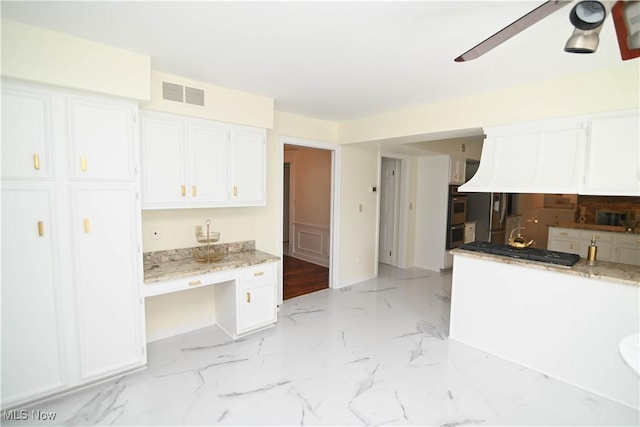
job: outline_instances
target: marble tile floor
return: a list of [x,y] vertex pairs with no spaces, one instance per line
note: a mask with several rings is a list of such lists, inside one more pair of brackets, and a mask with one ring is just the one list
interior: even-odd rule
[[436,426],[539,425],[640,425],[640,412],[599,396],[462,344],[447,339],[452,275],[417,269],[400,270],[381,264],[379,278],[336,290],[325,290],[286,301],[281,308],[277,326],[233,342],[215,326],[150,344],[148,348],[148,369],[27,408],[56,413],[55,422],[3,421],[3,425],[273,425],[432,425]]

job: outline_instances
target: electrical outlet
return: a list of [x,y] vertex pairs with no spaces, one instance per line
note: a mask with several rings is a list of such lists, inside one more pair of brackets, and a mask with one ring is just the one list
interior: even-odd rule
[[160,234],[159,230],[152,230],[151,233],[151,239],[154,240],[159,240],[160,238]]

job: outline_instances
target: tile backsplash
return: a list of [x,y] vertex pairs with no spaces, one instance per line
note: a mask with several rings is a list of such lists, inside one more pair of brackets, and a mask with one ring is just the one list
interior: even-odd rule
[[605,210],[615,212],[631,212],[631,220],[640,221],[640,197],[608,196],[585,196],[579,195],[577,201],[577,207],[575,215],[575,221],[578,222],[580,216],[581,208],[585,207],[585,223],[596,224],[596,211],[601,210]]

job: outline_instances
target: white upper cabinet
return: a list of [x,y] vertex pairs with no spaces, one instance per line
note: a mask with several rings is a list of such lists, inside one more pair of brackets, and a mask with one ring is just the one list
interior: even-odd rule
[[130,103],[124,104],[105,101],[88,100],[77,98],[72,98],[67,101],[68,117],[69,161],[71,176],[76,179],[89,180],[117,180],[130,181],[135,175],[135,163],[133,137],[133,123],[136,110]]
[[595,118],[590,121],[584,186],[581,194],[606,195],[619,195],[636,196],[640,195],[640,116],[637,110],[621,114],[614,114]]
[[153,112],[145,112],[142,116],[141,125],[143,201],[143,208],[150,209],[239,206],[265,205],[266,131],[262,129],[230,125],[218,122]]
[[460,191],[490,192],[590,194],[597,195],[640,195],[640,112],[632,110],[565,119],[550,120],[495,127],[484,129],[487,136],[483,146],[479,169],[472,179],[461,187]]
[[186,129],[183,122],[178,120],[162,119],[141,115],[141,156],[143,205],[161,205],[167,207],[180,207],[185,203],[186,191]]
[[229,194],[229,189],[227,168],[228,154],[228,131],[226,127],[210,122],[198,121],[189,124],[190,154],[189,170],[190,178],[190,184],[189,195],[191,203],[195,205],[213,206],[226,204]]
[[233,186],[232,197],[232,201],[234,205],[264,205],[266,200],[265,195],[265,170],[266,148],[266,133],[264,129],[244,128],[238,127],[233,129],[231,135],[232,157],[230,163],[230,178]]
[[7,88],[2,91],[2,177],[23,179],[52,178],[51,124],[50,119],[51,98],[45,93],[32,90],[16,88]]

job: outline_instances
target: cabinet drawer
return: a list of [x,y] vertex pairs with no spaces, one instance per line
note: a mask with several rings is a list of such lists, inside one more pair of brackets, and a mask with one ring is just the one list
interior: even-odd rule
[[238,280],[242,282],[265,278],[271,278],[276,276],[276,263],[266,263],[246,268],[245,268],[238,272]]
[[549,237],[570,238],[580,238],[580,230],[574,229],[555,227],[549,227]]
[[595,235],[596,243],[601,242],[612,242],[614,233],[609,232],[605,232],[593,230],[580,230],[580,236],[582,240],[587,240],[590,242],[592,237]]

